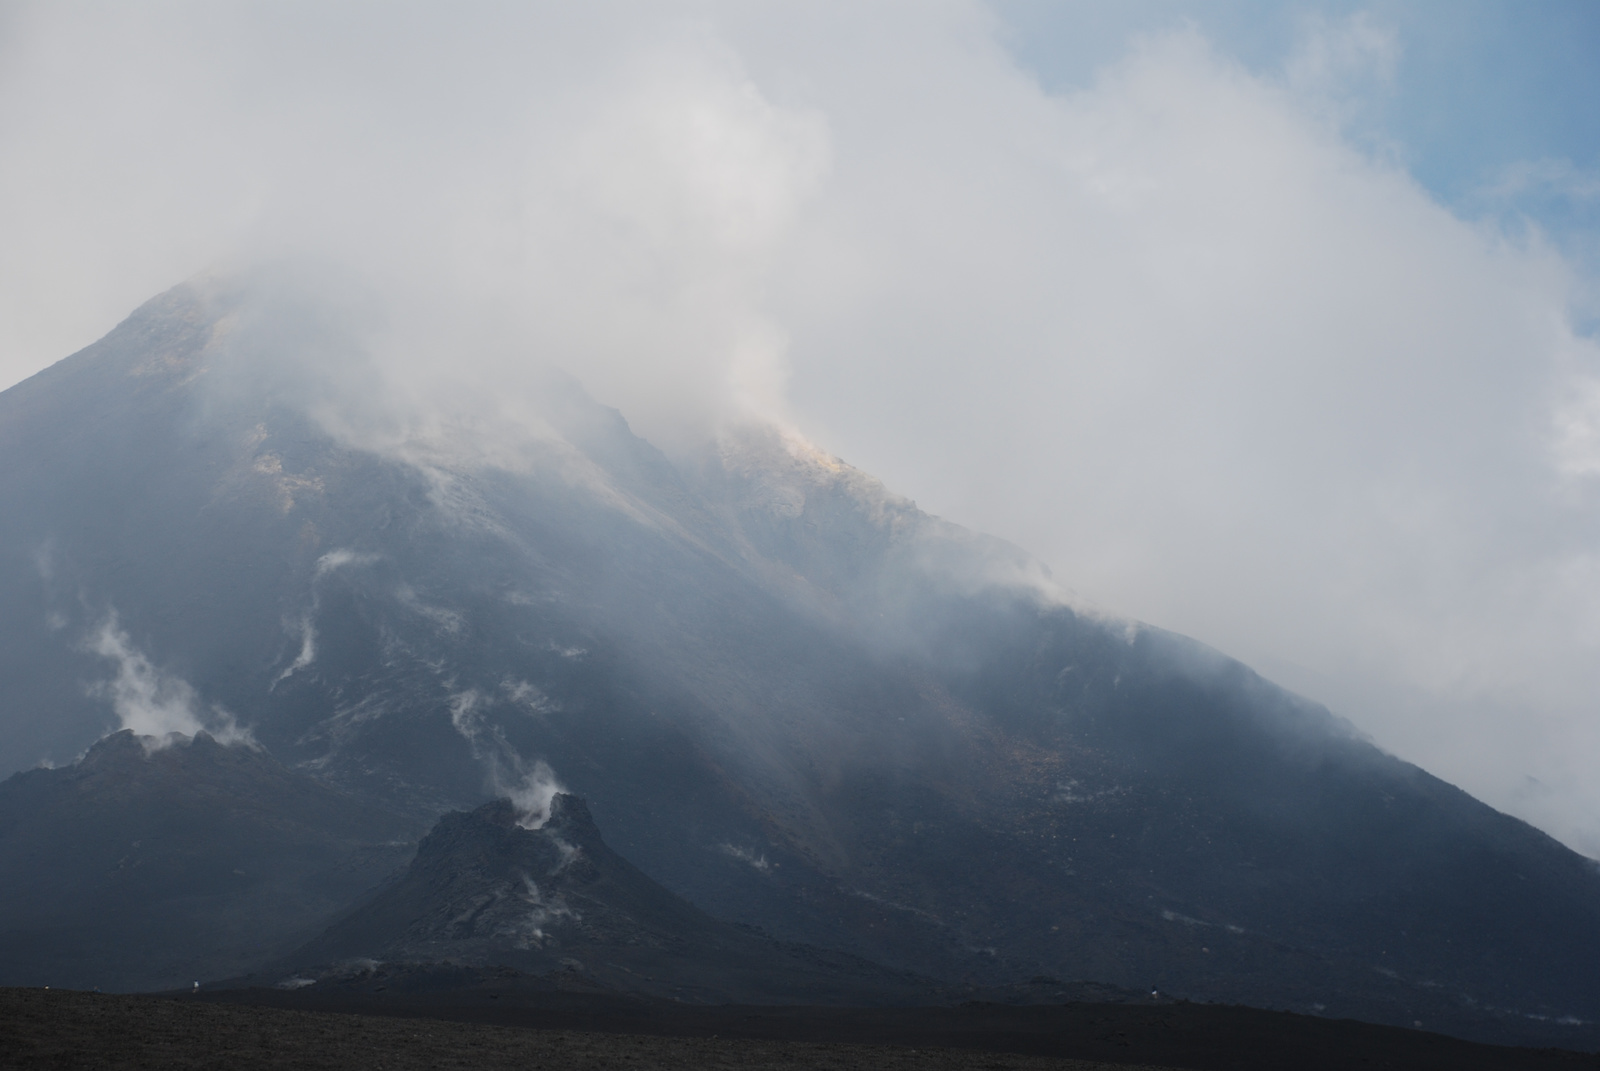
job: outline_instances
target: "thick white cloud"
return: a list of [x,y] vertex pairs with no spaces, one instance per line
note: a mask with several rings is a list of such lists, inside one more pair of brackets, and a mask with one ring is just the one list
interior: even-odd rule
[[774,107],[709,21],[644,5],[431,7],[356,4],[171,4],[124,10],[39,4],[11,10],[0,49],[0,183],[0,365],[7,383],[91,340],[147,296],[199,271],[276,257],[320,256],[388,298],[386,359],[403,389],[436,398],[442,375],[458,393],[494,381],[494,393],[543,358],[570,366],[661,440],[735,410],[772,411],[783,394],[782,330],[758,311],[762,270],[793,225],[798,204],[828,171],[825,120],[804,108]]
[[681,446],[730,413],[776,414],[936,512],[1013,539],[1051,561],[1063,580],[1102,605],[1201,637],[1336,707],[1390,748],[1597,855],[1600,848],[1600,572],[1596,480],[1600,475],[1600,354],[1570,328],[1571,268],[1553,252],[1451,215],[1355,129],[1362,89],[1406,61],[1391,35],[1370,18],[1318,25],[1276,78],[1244,72],[1183,27],[1130,44],[1087,90],[1051,96],[1009,59],[984,9],[953,4],[480,7],[173,4],[132,13],[57,5],[8,8],[0,34],[0,380],[13,380],[91,339],[149,294],[203,267],[307,250],[354,265],[391,304],[384,357],[400,390],[514,406],[515,384],[539,361],[564,363],[656,440]]
[[837,158],[832,188],[815,204],[780,321],[794,325],[792,402],[823,441],[939,512],[1012,538],[1050,560],[1064,580],[1098,603],[1204,638],[1340,710],[1392,749],[1600,855],[1600,649],[1596,346],[1571,332],[1567,304],[1577,280],[1555,254],[1452,216],[1396,167],[1344,134],[1321,82],[1292,62],[1283,78],[1250,77],[1184,31],[1142,43],[1086,91],[1048,98],[994,55],[967,56],[961,40],[923,54],[924,75],[880,93],[867,56],[825,101]]

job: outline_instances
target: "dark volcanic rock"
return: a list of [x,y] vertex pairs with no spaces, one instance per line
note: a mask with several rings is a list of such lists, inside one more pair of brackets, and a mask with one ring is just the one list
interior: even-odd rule
[[412,822],[351,798],[248,747],[224,747],[204,733],[163,743],[125,731],[106,737],[72,767],[27,771],[0,783],[0,984],[116,989],[168,988],[250,967],[303,941],[341,908],[401,866],[411,849]]
[[[552,800],[548,821],[533,829],[508,799],[495,800],[469,813],[447,813],[424,839],[406,873],[280,965],[292,987],[315,979],[341,988],[444,990],[525,973],[535,987],[620,991],[704,1002],[871,1003],[925,1001],[945,994],[936,984],[844,954],[789,944],[714,919],[647,877],[606,845],[582,799],[561,793]],[[511,968],[507,972],[460,968]]]

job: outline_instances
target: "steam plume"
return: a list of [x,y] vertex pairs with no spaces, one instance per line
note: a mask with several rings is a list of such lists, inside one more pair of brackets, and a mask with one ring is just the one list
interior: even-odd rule
[[92,690],[110,700],[123,729],[135,731],[150,751],[168,746],[178,736],[190,737],[205,730],[223,744],[255,746],[249,730],[238,726],[232,714],[217,705],[204,710],[193,687],[182,678],[159,671],[135,645],[121,627],[115,610],[110,611],[88,642],[90,651],[114,663],[117,671],[114,679]]
[[541,759],[528,763],[510,743],[501,729],[490,721],[485,712],[489,701],[481,692],[470,689],[451,696],[451,717],[453,726],[467,741],[475,757],[484,764],[487,784],[493,795],[509,798],[519,813],[518,824],[527,829],[541,829],[549,819],[551,805],[555,796],[566,791],[551,767]]

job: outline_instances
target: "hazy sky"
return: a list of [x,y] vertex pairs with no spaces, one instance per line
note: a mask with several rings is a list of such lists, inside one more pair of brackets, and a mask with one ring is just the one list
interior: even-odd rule
[[1341,712],[1387,747],[1598,856],[1600,849],[1600,305],[1600,6],[1592,3],[900,3],[896,4],[0,4],[0,386],[93,341],[147,296],[204,269],[307,253],[358,273],[392,303],[383,356],[398,387],[422,397],[511,398],[535,359],[561,362],[669,451],[751,413],[786,422],[940,515],[1020,542],[1091,602],[1205,639]]

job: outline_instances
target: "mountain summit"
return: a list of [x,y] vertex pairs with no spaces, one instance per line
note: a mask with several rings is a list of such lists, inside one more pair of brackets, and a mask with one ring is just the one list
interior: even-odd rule
[[[419,432],[377,413],[353,431],[362,355],[331,319],[238,285],[187,285],[152,300],[101,341],[0,395],[0,674],[5,686],[0,759],[10,769],[70,759],[118,725],[240,726],[277,763],[363,805],[419,823],[505,795],[520,799],[564,788],[587,800],[617,856],[699,912],[939,980],[989,985],[1044,975],[1508,1039],[1577,1043],[1600,1017],[1600,876],[1593,862],[1360,739],[1345,723],[1208,648],[1164,631],[1076,609],[1022,551],[930,517],[865,474],[769,428],[730,433],[696,465],[673,464],[570,380],[552,377],[512,436],[431,424]],[[581,890],[543,870],[552,842],[494,819],[494,809],[450,830],[519,845],[547,918],[528,953],[567,939]],[[0,794],[4,829],[43,820]],[[512,883],[497,903],[533,906]],[[385,940],[443,941],[442,931]]]

